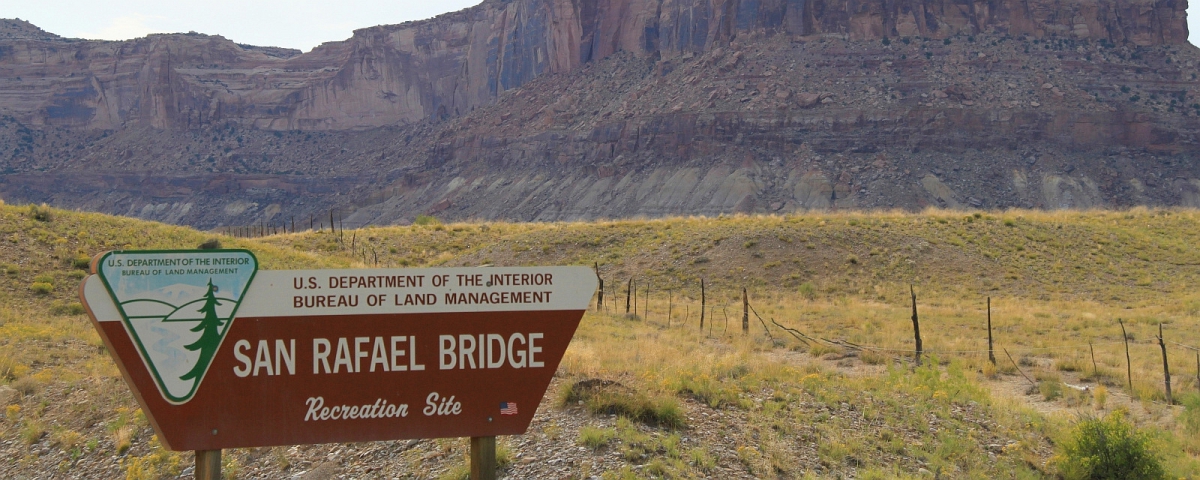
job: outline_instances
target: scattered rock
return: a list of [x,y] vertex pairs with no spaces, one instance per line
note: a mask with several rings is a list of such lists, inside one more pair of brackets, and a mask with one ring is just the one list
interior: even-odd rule
[[0,385],[0,408],[14,403],[19,396],[19,392],[8,385]]

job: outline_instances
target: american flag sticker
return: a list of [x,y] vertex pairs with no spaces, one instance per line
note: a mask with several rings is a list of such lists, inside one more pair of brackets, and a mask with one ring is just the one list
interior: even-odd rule
[[518,411],[517,404],[514,402],[500,402],[500,411],[501,415],[517,415]]

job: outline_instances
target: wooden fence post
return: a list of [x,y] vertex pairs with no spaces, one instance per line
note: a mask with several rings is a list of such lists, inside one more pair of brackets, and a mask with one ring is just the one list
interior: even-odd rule
[[1021,371],[1018,364],[1013,359],[1006,349],[1002,349],[1010,360],[1010,361],[1014,366],[1019,373],[1028,381],[1033,385],[1036,386],[1037,384]]
[[988,337],[988,347],[989,359],[993,366],[996,366],[996,359],[994,353],[993,340],[992,325],[990,301],[990,296],[987,299],[987,315]]
[[1127,372],[1130,395],[1133,395],[1132,375],[1131,368],[1131,362],[1129,350],[1128,339],[1127,333],[1123,323],[1122,319],[1118,318],[1118,321],[1121,327],[1125,347],[1125,351],[1127,359]]
[[634,294],[634,317],[637,317],[637,290],[634,286],[634,278],[630,278],[629,283],[629,292]]
[[673,290],[668,289],[668,314],[667,319],[668,317],[667,327],[669,328],[671,324],[673,309]]
[[1089,349],[1094,368],[1093,372],[1093,376],[1098,377],[1098,366],[1095,359],[1094,352],[1094,348],[1092,342],[1089,342]]
[[221,480],[221,450],[197,450],[195,453],[195,480]]
[[1173,405],[1170,375],[1167,352],[1163,335],[1163,327],[1160,321],[1158,340],[1162,351],[1164,372],[1164,378],[1166,398],[1168,405]]
[[921,365],[922,346],[922,342],[920,334],[917,307],[917,298],[915,294],[915,289],[911,283],[910,285],[910,290],[912,301],[912,318],[915,340],[915,359],[917,367]]
[[703,333],[704,326],[706,305],[705,288],[704,280],[702,277],[700,280],[701,294],[702,306],[700,312],[700,329]]
[[634,291],[634,278],[630,278],[629,283],[625,283],[625,314],[629,314],[629,302],[632,297],[630,294]]
[[644,302],[645,303],[644,310],[644,317],[648,322],[649,320],[650,293],[651,287],[651,281],[649,280],[647,281],[646,292]]
[[470,478],[473,480],[495,480],[496,476],[496,437],[471,437],[470,446]]
[[743,315],[742,322],[743,334],[747,336],[749,329],[749,307],[747,289],[743,286]]
[[1200,350],[1197,350],[1196,355],[1196,359],[1197,369],[1196,371],[1197,389],[1200,390]]
[[604,282],[598,271],[598,262],[594,262],[594,270],[598,280],[599,286],[596,307],[598,312],[602,309],[604,302]]

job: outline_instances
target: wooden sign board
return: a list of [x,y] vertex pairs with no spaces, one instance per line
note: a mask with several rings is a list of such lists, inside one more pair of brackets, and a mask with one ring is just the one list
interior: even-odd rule
[[259,271],[252,252],[237,250],[109,252],[93,260],[93,274],[82,283],[80,295],[98,331],[164,445],[173,450],[214,450],[226,448],[444,437],[477,437],[524,434],[598,284],[592,271],[585,267],[546,267]]

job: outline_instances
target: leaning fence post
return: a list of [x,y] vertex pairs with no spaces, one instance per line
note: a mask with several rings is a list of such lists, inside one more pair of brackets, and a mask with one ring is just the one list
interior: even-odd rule
[[1197,389],[1200,390],[1200,350],[1197,350],[1196,355],[1196,359],[1197,369],[1196,371]]
[[920,334],[917,307],[917,301],[914,288],[912,284],[910,284],[910,291],[912,299],[912,318],[915,340],[915,359],[917,367],[921,365],[922,346],[922,342]]
[[989,359],[993,366],[996,366],[996,359],[994,354],[991,313],[990,298],[989,296],[987,299],[987,315],[988,337],[988,349]]
[[1132,375],[1131,368],[1131,362],[1129,350],[1128,337],[1122,319],[1118,318],[1118,321],[1121,326],[1127,360],[1127,372],[1130,395],[1133,395]]
[[1173,405],[1168,359],[1167,352],[1163,335],[1163,329],[1162,324],[1160,321],[1158,340],[1162,351],[1164,372],[1164,378],[1167,405]]
[[1092,342],[1089,342],[1089,349],[1094,368],[1093,372],[1093,376],[1098,379],[1098,366],[1095,359],[1094,352],[1094,348]]
[[705,285],[704,280],[703,278],[700,279],[701,295],[702,305],[700,311],[700,329],[703,333],[706,306]]
[[1010,360],[1016,370],[1028,381],[1033,385],[1037,386],[1037,384],[1021,371],[1017,363],[1007,351],[1006,349],[1002,349]]

